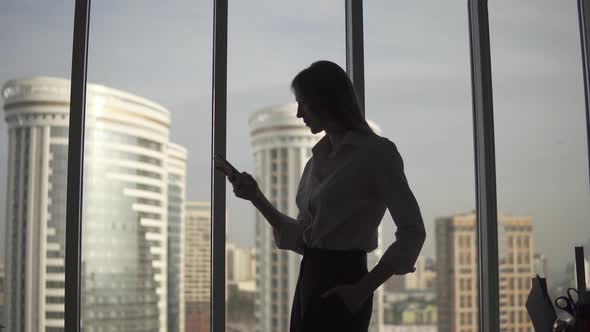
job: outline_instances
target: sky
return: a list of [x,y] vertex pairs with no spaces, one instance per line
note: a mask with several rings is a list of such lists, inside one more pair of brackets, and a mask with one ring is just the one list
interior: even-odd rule
[[[576,1],[498,1],[490,2],[490,29],[493,81],[498,202],[499,213],[532,217],[535,252],[546,254],[551,270],[561,272],[573,256],[573,246],[589,240],[590,203],[582,73]],[[427,231],[424,255],[434,256],[434,219],[475,209],[474,161],[467,6],[465,1],[429,1],[409,2],[378,0],[364,2],[366,117],[379,125],[384,135],[396,143],[404,159],[407,177],[421,207]],[[188,148],[187,200],[210,201],[212,1],[101,0],[92,3],[88,69],[88,81],[131,92],[159,103],[171,111],[171,140]],[[241,170],[255,173],[247,121],[249,114],[263,107],[295,101],[288,87],[294,75],[317,59],[328,59],[345,66],[344,1],[233,1],[229,2],[228,55],[228,159]],[[39,75],[69,78],[74,1],[2,0],[0,10],[0,81]],[[232,196],[228,185],[228,239],[242,246],[254,246],[254,210],[251,204]],[[7,134],[5,121],[0,121],[0,235],[5,224]],[[394,238],[393,222],[388,214],[384,220],[384,246],[389,245]]]

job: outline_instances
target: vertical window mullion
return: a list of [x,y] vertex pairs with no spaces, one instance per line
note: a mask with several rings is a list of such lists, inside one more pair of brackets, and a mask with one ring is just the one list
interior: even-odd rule
[[479,304],[479,318],[480,332],[499,332],[499,307],[497,213],[495,163],[492,85],[488,13],[486,0],[468,0],[468,7],[470,35],[472,94],[474,131],[476,194],[478,242]]
[[66,216],[65,280],[65,305],[64,324],[66,331],[75,332],[80,331],[80,291],[81,279],[80,275],[81,255],[83,173],[84,147],[84,134],[87,74],[88,42],[90,10],[90,0],[76,0],[75,8],[71,77],[69,123],[68,154],[67,183]]
[[578,7],[579,23],[581,47],[583,69],[584,89],[586,120],[587,139],[588,157],[588,161],[589,175],[590,173],[590,96],[590,47],[588,38],[590,34],[590,0],[578,0]]
[[345,19],[346,41],[346,70],[353,83],[361,110],[364,115],[365,109],[365,98],[364,75],[364,51],[363,28],[363,10],[362,1],[350,0],[345,0]]
[[[212,332],[225,332],[225,246],[226,224],[225,215],[226,205],[225,176],[219,172],[215,172],[213,160],[211,157],[212,186],[211,199],[212,208],[211,243],[211,262],[212,266],[211,283],[210,327]],[[214,0],[213,54],[212,129],[212,155],[217,154],[226,157],[227,95],[227,38],[228,0]]]

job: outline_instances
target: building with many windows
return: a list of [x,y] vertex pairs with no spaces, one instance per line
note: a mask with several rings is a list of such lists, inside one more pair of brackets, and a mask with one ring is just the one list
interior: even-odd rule
[[184,238],[184,288],[185,310],[185,331],[208,331],[209,327],[211,286],[211,206],[209,202],[200,202],[193,201],[185,203]]
[[239,291],[254,292],[256,288],[256,256],[254,248],[244,248],[238,247],[234,244],[228,242],[226,246],[226,264],[227,268],[226,272],[227,276],[226,281],[228,286],[235,286]]
[[184,332],[185,319],[184,300],[184,247],[185,243],[184,234],[184,210],[186,186],[186,172],[187,152],[185,148],[176,144],[170,143],[168,147],[167,169],[168,169],[167,180],[168,186],[167,190],[168,202],[168,243],[167,247],[168,265],[167,287],[168,303],[167,332]]
[[[81,325],[85,331],[165,331],[167,326],[167,257],[168,173],[170,112],[159,105],[141,97],[100,85],[88,84],[85,135],[83,211],[81,274]],[[6,300],[9,331],[64,331],[64,286],[65,222],[70,82],[64,79],[44,77],[7,81],[2,90],[9,140],[6,251]]]
[[[296,104],[285,104],[268,107],[255,112],[248,118],[251,131],[251,142],[255,164],[255,176],[260,188],[271,204],[283,213],[295,218],[298,212],[295,200],[298,184],[305,165],[311,156],[311,149],[322,135],[313,135],[300,119],[296,118]],[[256,235],[256,264],[257,269],[256,280],[255,313],[259,332],[278,332],[288,330],[292,303],[299,270],[300,255],[290,251],[278,249],[275,244],[272,229],[262,215],[257,210],[255,219]]]
[[527,216],[500,215],[498,232],[499,256],[499,276],[500,326],[502,330],[530,332],[534,331],[525,306],[528,295],[531,288],[531,281],[535,274],[533,254],[532,218]]
[[[478,283],[476,215],[471,212],[447,217],[441,217],[436,220],[436,243],[438,322],[439,332],[461,331],[465,332],[478,331]],[[532,221],[530,217],[499,215],[498,220],[500,319],[500,329],[508,331],[533,331],[525,306],[533,275]]]

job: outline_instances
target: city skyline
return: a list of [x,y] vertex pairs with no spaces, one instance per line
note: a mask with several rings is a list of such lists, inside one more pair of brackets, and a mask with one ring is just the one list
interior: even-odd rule
[[[575,2],[558,3],[545,0],[518,2],[497,1],[489,4],[494,97],[498,212],[531,217],[536,223],[533,232],[536,250],[547,257],[549,284],[558,281],[573,258],[573,246],[585,243],[590,237],[586,225],[590,215],[582,69]],[[427,232],[423,255],[435,257],[435,218],[473,210],[475,203],[468,28],[465,2],[400,4],[384,1],[364,4],[366,109],[367,118],[381,125],[384,135],[396,142],[404,160],[408,179],[422,209]],[[88,81],[123,90],[157,101],[172,111],[171,139],[186,147],[189,154],[186,188],[187,200],[210,201],[211,85],[212,3],[180,1],[172,5],[155,2],[92,3],[88,72]],[[328,59],[345,66],[344,5],[342,1],[276,3],[263,1],[252,4],[236,2],[229,5],[227,157],[239,169],[254,174],[256,163],[249,145],[248,115],[259,109],[293,102],[288,83],[296,73],[317,59]],[[0,40],[6,46],[0,53],[0,81],[44,75],[69,79],[74,2],[70,0],[54,3],[8,0],[0,3]],[[234,198],[227,184],[227,239],[243,247],[255,247],[255,211],[250,203]],[[0,235],[5,233],[7,170],[4,162],[0,167]],[[388,212],[383,221],[383,247],[393,242],[395,228]],[[6,123],[0,120],[0,160],[8,160]],[[559,232],[564,240],[557,245],[554,236]],[[4,256],[5,245],[0,246],[0,257]]]
[[[573,246],[589,237],[582,227],[590,215],[587,205],[588,195],[587,153],[583,113],[583,92],[576,6],[572,3],[556,4],[550,1],[511,3],[499,1],[490,4],[490,24],[496,126],[498,210],[533,216],[540,224],[533,235],[549,259],[550,273],[563,271],[566,261],[571,261]],[[401,5],[388,2],[365,4],[365,69],[367,117],[381,125],[384,135],[396,142],[405,161],[408,177],[422,208],[428,233],[433,234],[435,216],[470,210],[475,206],[467,12],[465,3],[444,4],[433,2]],[[191,200],[208,200],[210,184],[210,114],[212,5],[208,2],[177,1],[175,6],[164,6],[157,2],[136,6],[130,3],[92,3],[88,80],[154,99],[173,111],[172,139],[187,147],[190,154],[187,194]],[[293,101],[288,84],[295,74],[314,60],[324,58],[345,65],[344,5],[339,1],[328,1],[313,5],[316,11],[307,11],[308,4],[303,1],[279,5],[264,1],[266,18],[253,23],[247,17],[260,11],[259,7],[236,2],[229,7],[228,75],[228,158],[241,170],[253,172],[255,163],[247,146],[247,115],[255,109]],[[0,55],[0,81],[41,74],[69,78],[73,16],[73,1],[47,4],[8,0],[0,3],[0,38],[7,46]],[[254,217],[250,204],[229,196],[228,201],[228,232],[231,239],[243,246],[254,246]],[[572,245],[552,248],[551,235],[560,230]],[[386,213],[383,241],[387,246],[393,239],[393,223]],[[6,135],[0,137],[0,157],[6,158]],[[434,252],[433,243],[427,238],[424,250],[431,257]],[[5,188],[6,169],[0,166],[0,188]],[[0,190],[0,211],[4,211],[5,190]],[[187,71],[207,75],[184,75]],[[0,132],[5,132],[5,125],[0,123]]]
[[[169,262],[156,265],[165,266],[168,277],[175,276],[179,271],[198,272],[187,279],[189,288],[183,289],[184,277],[167,284],[169,290],[178,287],[180,294],[176,295],[164,292],[157,292],[167,299],[166,305],[160,305],[159,320],[161,329],[171,331],[170,322],[171,313],[176,318],[182,305],[175,306],[173,312],[168,311],[170,304],[191,293],[197,297],[187,299],[187,326],[193,329],[198,326],[208,326],[208,312],[210,268],[210,202],[187,202],[183,211],[187,154],[183,147],[165,140],[168,136],[167,128],[147,126],[147,122],[169,124],[168,111],[148,100],[103,86],[89,85],[89,98],[91,102],[88,113],[88,146],[89,166],[86,181],[92,184],[86,188],[87,206],[93,206],[92,210],[85,210],[85,216],[91,221],[90,228],[95,228],[97,219],[102,224],[106,220],[93,218],[103,215],[96,212],[104,210],[105,195],[93,192],[92,185],[96,185],[96,177],[104,175],[112,181],[102,188],[108,192],[118,180],[145,185],[153,182],[154,178],[163,179],[155,172],[155,164],[165,167],[168,174],[161,186],[168,188],[166,206],[168,214],[161,226],[169,231],[166,238],[180,240],[186,247],[196,247],[185,252],[181,246],[160,245],[155,252],[165,252]],[[296,208],[289,196],[294,193],[296,182],[305,162],[311,155],[311,148],[319,137],[309,134],[293,116],[296,109],[294,103],[262,109],[252,113],[249,121],[252,129],[252,150],[256,152],[258,169],[256,174],[264,191],[278,208],[291,215],[296,215]],[[36,78],[27,80],[14,80],[5,85],[3,92],[6,99],[5,109],[12,128],[35,128],[28,134],[12,132],[18,140],[12,140],[12,151],[18,152],[18,142],[26,141],[25,136],[29,135],[35,143],[26,158],[28,164],[45,165],[34,160],[60,162],[56,165],[50,163],[51,170],[47,174],[55,174],[60,178],[47,187],[55,191],[48,195],[48,202],[52,202],[63,208],[63,200],[58,200],[60,187],[66,172],[56,170],[59,165],[64,166],[65,158],[56,156],[57,150],[52,147],[49,153],[35,147],[39,140],[36,136],[50,138],[50,144],[67,144],[67,91],[69,86],[67,80],[51,78]],[[148,202],[156,197],[136,188],[127,188],[125,184],[121,191],[124,195],[138,198],[137,205],[125,198],[121,200],[122,205],[113,211],[127,216],[125,206],[131,207],[146,219],[140,219],[140,224],[149,228],[157,227],[157,218],[153,214],[157,205]],[[265,247],[273,247],[271,228],[257,231],[267,243],[260,239],[262,247],[257,250],[257,257],[262,257]],[[467,212],[470,230],[469,261],[475,259],[474,221],[475,215]],[[102,315],[84,308],[86,323],[103,326]],[[372,307],[376,310],[372,315],[381,322],[373,325],[374,331],[381,331],[382,326],[383,304]],[[292,266],[288,274],[296,276],[297,255],[291,254],[291,259],[285,261],[285,266]],[[256,285],[263,285],[266,280],[275,280],[277,273],[266,274],[257,274],[259,281]],[[160,164],[146,157],[156,151],[163,152],[164,160]],[[104,256],[96,251],[86,252],[86,256],[98,262],[111,255]],[[97,264],[86,264],[86,270],[98,275],[105,271]],[[507,220],[516,220],[516,228],[520,227],[519,220],[524,219],[530,227],[530,218],[512,218],[500,215],[504,224]],[[273,250],[259,262],[268,261],[273,255],[284,256],[282,251]],[[85,295],[91,300],[84,302],[91,307],[95,298],[107,297],[102,294]],[[103,234],[97,233],[90,237],[95,242],[104,241]],[[52,243],[47,245],[48,251],[58,251],[64,245],[56,246]],[[121,276],[116,273],[127,273],[115,268],[110,275],[113,280]],[[100,279],[88,279],[86,285],[101,285]],[[115,123],[128,121],[134,125],[106,125],[111,120]],[[64,215],[50,209],[57,221],[62,219]],[[135,160],[128,152],[142,153],[143,157]],[[147,242],[158,240],[152,228],[152,236],[146,236]],[[130,173],[123,170],[122,165],[138,168]],[[528,264],[532,264],[533,251],[527,252]],[[115,146],[128,154],[113,154]],[[519,292],[527,291],[525,284],[519,282]],[[155,134],[161,141],[156,141],[144,138]],[[10,162],[23,163],[20,159],[11,155]],[[38,190],[31,195],[43,197],[43,190]],[[170,266],[175,256],[179,256],[176,267]],[[54,230],[46,232],[51,236],[62,233]],[[259,215],[259,227],[267,226]],[[476,279],[476,272],[471,270],[471,281]],[[290,304],[293,300],[289,297],[281,306]],[[36,128],[34,124],[43,124],[49,128]],[[128,158],[126,162],[114,162],[118,158]],[[277,278],[294,281],[294,276]],[[523,308],[519,309],[519,318],[523,320]],[[43,135],[35,134],[33,130],[47,132]],[[517,294],[519,304],[525,294]],[[285,311],[282,318],[288,318],[289,309]],[[523,275],[520,279],[528,280],[531,275]],[[276,305],[267,304],[262,307],[269,309]],[[23,178],[22,174],[11,178],[17,180]],[[374,130],[379,131],[377,125],[370,123]],[[505,255],[505,248],[501,247],[501,257]],[[145,121],[143,130],[138,119]],[[125,145],[136,145],[132,151]],[[46,174],[41,171],[35,171],[30,174]],[[56,229],[63,227],[49,222]],[[54,323],[58,325],[58,317],[54,316]],[[284,130],[291,125],[293,132]],[[182,331],[180,324],[176,323],[175,327]],[[271,328],[264,328],[260,331],[276,330]],[[110,243],[122,242],[113,238]],[[114,202],[111,196],[105,202]],[[89,248],[97,249],[94,242]],[[60,116],[51,118],[52,112]],[[101,288],[107,287],[103,279]],[[406,280],[406,284],[419,282]],[[136,324],[130,321],[127,328]],[[287,294],[292,293],[292,289],[286,289]],[[132,119],[127,116],[136,113]],[[26,165],[22,171],[28,172]],[[12,167],[14,171],[21,167]],[[185,228],[189,234],[183,234]],[[527,231],[530,238],[531,229]],[[148,153],[144,150],[155,150]],[[58,121],[46,123],[42,121]],[[51,107],[59,105],[57,109]],[[139,180],[142,175],[145,179]],[[520,244],[520,240],[514,242]]]
[[[41,77],[34,77],[30,78],[24,78],[15,80],[13,81],[18,81],[22,80],[25,81],[31,79],[47,79],[51,80],[54,79],[58,80],[67,81],[67,79],[63,78]],[[285,104],[281,104],[273,105],[267,107],[261,108],[264,109],[278,108],[287,107],[294,107],[295,103],[289,103]],[[236,243],[238,243],[244,247],[250,248],[254,248],[256,246],[253,244],[248,244],[244,245],[243,241],[237,239]],[[186,149],[176,144],[171,143],[172,151],[175,147],[186,150]],[[387,224],[387,219],[391,218],[388,212],[384,218],[383,224]],[[437,254],[434,252],[429,252],[429,255],[425,255],[428,257],[433,257]],[[229,212],[229,203],[228,205],[228,221],[230,221],[231,212]],[[316,141],[323,136],[323,133],[314,136],[317,136]],[[185,176],[187,177],[192,172],[188,171],[184,171],[186,172]],[[510,213],[506,214],[507,213],[499,213],[499,215],[511,215]],[[228,194],[231,190],[231,187],[228,183]],[[435,219],[432,221],[436,221],[436,217],[437,218],[441,216],[435,216]],[[251,210],[254,211],[256,210],[250,206]],[[368,120],[372,125],[374,125],[372,121]],[[89,82],[89,86],[94,83]],[[186,151],[182,152],[186,154]],[[189,197],[187,200],[191,200]],[[379,131],[381,129],[376,129]],[[470,209],[473,211],[475,209]],[[296,122],[300,120],[296,120]],[[249,173],[253,173],[253,171]],[[256,112],[251,112],[254,113]],[[230,234],[231,236],[231,231]],[[234,240],[236,239],[231,239]]]
[[[445,285],[436,289],[438,310],[438,332],[453,332],[459,330],[466,332],[475,332],[480,330],[478,324],[479,314],[479,287],[476,226],[476,216],[472,211],[455,215],[438,217],[436,223],[436,237],[437,255],[436,260],[438,284]],[[534,245],[531,236],[534,225],[531,217],[499,215],[499,285],[500,331],[519,331],[534,332],[525,305],[534,273],[533,249]]]

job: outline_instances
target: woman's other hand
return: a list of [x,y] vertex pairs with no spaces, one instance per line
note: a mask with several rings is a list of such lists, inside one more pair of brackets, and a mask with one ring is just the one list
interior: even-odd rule
[[241,172],[233,176],[233,178],[228,178],[232,184],[235,196],[249,201],[254,201],[258,197],[260,190],[256,180],[249,173],[245,172]]

